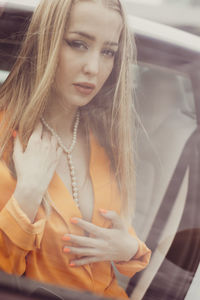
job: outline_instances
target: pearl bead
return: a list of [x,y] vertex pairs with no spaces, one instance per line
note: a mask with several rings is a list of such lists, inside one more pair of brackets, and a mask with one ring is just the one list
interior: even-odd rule
[[73,162],[70,160],[68,160],[68,163],[70,167],[70,169],[73,168]]
[[73,193],[73,198],[77,198],[78,197],[78,193],[76,192]]
[[70,174],[72,178],[75,174],[74,170],[70,170]]
[[41,120],[44,126],[50,131],[52,135],[56,138],[59,145],[67,155],[67,159],[68,165],[70,172],[71,182],[72,188],[72,192],[73,198],[77,205],[77,207],[79,207],[78,192],[77,184],[77,180],[75,174],[75,169],[73,164],[71,152],[72,152],[75,146],[77,139],[77,131],[80,119],[80,114],[81,113],[77,112],[76,119],[74,125],[72,138],[72,142],[69,148],[66,148],[61,139],[56,133],[53,128],[51,128],[44,118],[41,118]]
[[72,165],[68,165],[70,166],[70,170],[73,171],[74,171],[74,166]]

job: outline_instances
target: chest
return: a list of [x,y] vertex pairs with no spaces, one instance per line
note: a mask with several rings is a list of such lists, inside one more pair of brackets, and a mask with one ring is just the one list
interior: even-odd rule
[[[77,150],[72,157],[73,164],[76,181],[79,208],[81,212],[83,218],[88,221],[91,221],[93,212],[94,204],[94,194],[92,180],[89,171],[89,163],[87,157],[82,153],[77,153]],[[70,174],[70,168],[67,159],[66,154],[62,154],[61,158],[57,167],[56,171],[59,176],[72,197],[73,192],[72,187],[72,178]]]

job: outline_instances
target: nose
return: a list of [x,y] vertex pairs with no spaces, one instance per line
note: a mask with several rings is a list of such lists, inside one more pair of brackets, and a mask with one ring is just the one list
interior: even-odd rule
[[83,72],[88,75],[97,75],[99,71],[100,65],[100,54],[96,51],[92,53],[90,52],[85,59],[83,67]]

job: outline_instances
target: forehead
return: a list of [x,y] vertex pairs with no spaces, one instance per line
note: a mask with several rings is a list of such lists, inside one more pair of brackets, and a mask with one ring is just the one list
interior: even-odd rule
[[67,31],[85,31],[90,34],[96,36],[102,36],[106,39],[110,38],[119,39],[122,27],[122,18],[119,13],[113,9],[105,7],[101,2],[88,1],[78,1],[72,8],[69,20],[68,27]]

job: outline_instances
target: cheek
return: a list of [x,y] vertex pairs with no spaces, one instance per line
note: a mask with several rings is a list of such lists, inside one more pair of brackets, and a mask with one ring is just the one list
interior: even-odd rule
[[113,69],[114,64],[114,60],[111,62],[107,62],[109,63],[105,64],[102,70],[102,75],[101,77],[103,82],[105,82],[107,80]]
[[61,78],[66,76],[66,75],[70,73],[69,70],[72,70],[72,66],[73,59],[71,59],[70,55],[70,51],[68,51],[67,52],[66,47],[62,47],[60,54],[58,63],[57,72],[56,72],[58,76],[59,77]]
[[65,62],[59,61],[55,75],[54,86],[54,88],[58,91],[63,88],[66,87],[67,84],[70,78],[69,77],[69,72],[67,72],[66,67],[64,63]]
[[[56,82],[58,83],[67,82],[71,77],[74,70],[75,69],[71,67],[70,61],[69,61],[65,59],[61,59],[59,62],[56,72]],[[72,71],[69,71],[70,70]]]

